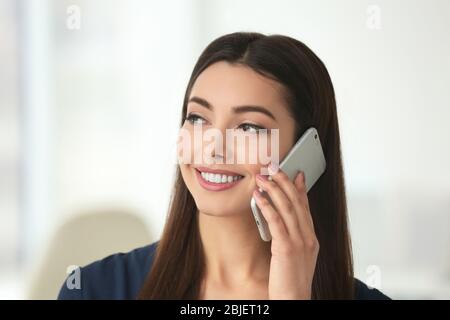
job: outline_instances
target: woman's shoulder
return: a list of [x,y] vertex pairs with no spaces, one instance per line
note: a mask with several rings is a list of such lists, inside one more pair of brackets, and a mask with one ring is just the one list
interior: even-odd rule
[[355,286],[355,299],[358,300],[390,300],[390,298],[377,289],[376,288],[372,288],[368,286],[363,282],[359,280],[356,278],[354,278]]
[[149,245],[137,248],[126,253],[116,253],[77,269],[68,276],[61,287],[58,298],[63,300],[68,299],[135,299],[151,267],[158,241]]

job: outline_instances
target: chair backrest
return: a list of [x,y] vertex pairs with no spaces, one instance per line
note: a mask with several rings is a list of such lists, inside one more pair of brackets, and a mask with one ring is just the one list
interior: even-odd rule
[[146,245],[151,243],[151,238],[144,220],[137,215],[125,212],[104,210],[106,211],[86,213],[73,216],[63,223],[56,231],[44,252],[43,256],[31,273],[26,294],[26,299],[55,299],[65,278],[68,274],[68,266],[82,266],[103,258],[111,254],[122,252],[127,252],[135,248]]

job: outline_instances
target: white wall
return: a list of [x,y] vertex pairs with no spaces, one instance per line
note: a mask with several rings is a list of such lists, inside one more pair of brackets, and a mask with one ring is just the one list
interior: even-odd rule
[[[165,217],[175,161],[173,155],[183,93],[195,54],[193,50],[196,37],[196,8],[189,2],[177,2],[177,9],[173,11],[173,4],[166,2],[134,1],[130,2],[116,1],[85,1],[78,4],[82,10],[81,29],[74,31],[58,26],[53,27],[57,35],[56,70],[55,75],[58,88],[56,96],[57,131],[55,196],[57,209],[56,214],[70,214],[98,207],[113,206],[128,207],[140,214],[147,220],[155,238],[159,236]],[[69,2],[55,5],[62,13]]]

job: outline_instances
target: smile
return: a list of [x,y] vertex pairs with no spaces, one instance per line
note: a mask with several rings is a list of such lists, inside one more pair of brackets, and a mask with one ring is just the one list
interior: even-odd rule
[[232,172],[220,170],[214,170],[202,167],[198,168],[195,168],[195,172],[201,186],[206,189],[210,191],[220,191],[228,189],[233,187],[244,177],[241,175]]

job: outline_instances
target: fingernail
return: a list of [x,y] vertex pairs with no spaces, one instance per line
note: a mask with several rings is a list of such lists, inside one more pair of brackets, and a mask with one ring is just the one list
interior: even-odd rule
[[302,173],[302,171],[298,171],[297,175],[295,179],[296,180],[301,180],[304,178],[301,177]]
[[271,163],[268,168],[269,173],[272,175],[277,173],[279,168],[279,166],[277,164]]
[[264,175],[257,174],[257,178],[262,181],[268,180],[266,179],[268,178]]

